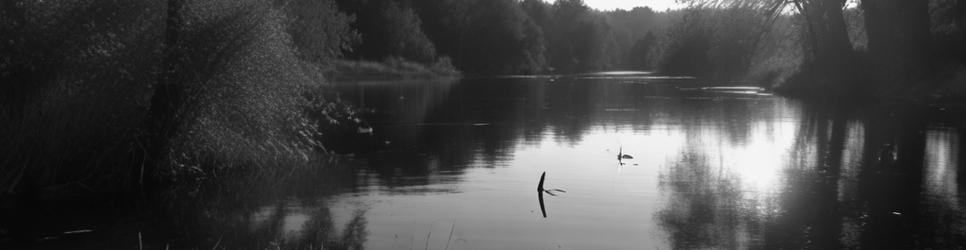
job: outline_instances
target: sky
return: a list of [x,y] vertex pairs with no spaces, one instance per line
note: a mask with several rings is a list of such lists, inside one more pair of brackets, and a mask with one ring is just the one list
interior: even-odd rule
[[674,9],[684,7],[684,4],[675,3],[675,0],[584,0],[585,4],[592,8],[600,10],[612,10],[617,8],[630,10],[635,7],[642,7],[646,6],[656,11],[662,11],[669,8]]

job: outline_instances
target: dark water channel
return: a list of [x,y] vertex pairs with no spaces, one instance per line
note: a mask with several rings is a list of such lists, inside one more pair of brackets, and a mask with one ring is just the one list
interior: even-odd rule
[[[271,195],[229,193],[219,200],[254,200],[224,202],[198,209],[197,217],[172,219],[190,221],[189,226],[144,232],[149,248],[180,247],[274,248],[465,249],[714,249],[962,248],[966,244],[965,161],[966,121],[962,111],[943,107],[803,102],[765,94],[751,88],[702,88],[701,82],[687,79],[604,74],[569,78],[501,78],[467,79],[451,82],[391,82],[339,83],[342,97],[372,111],[373,143],[386,145],[377,151],[334,161],[331,168],[288,174],[297,176]],[[545,188],[564,190],[543,195],[544,217],[535,187],[545,171]],[[135,235],[118,241],[136,249]],[[634,158],[617,160],[618,151]],[[173,232],[191,232],[191,239]]]

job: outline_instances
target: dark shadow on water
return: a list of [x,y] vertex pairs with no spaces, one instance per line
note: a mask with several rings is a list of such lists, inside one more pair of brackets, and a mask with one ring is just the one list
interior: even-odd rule
[[[353,211],[347,221],[335,220],[329,199],[332,195],[361,187],[355,178],[346,178],[353,175],[352,169],[347,167],[333,167],[325,168],[302,166],[284,171],[240,171],[225,173],[192,191],[172,190],[151,204],[152,209],[120,217],[111,217],[111,206],[106,206],[109,211],[73,211],[82,215],[60,223],[72,230],[81,229],[92,230],[83,234],[32,241],[0,241],[0,249],[139,249],[277,249],[354,249],[361,249],[368,236],[365,207],[349,208]],[[45,224],[38,218],[38,227],[52,228],[53,224]],[[330,162],[325,165],[339,166]],[[329,157],[323,161],[336,160]]]

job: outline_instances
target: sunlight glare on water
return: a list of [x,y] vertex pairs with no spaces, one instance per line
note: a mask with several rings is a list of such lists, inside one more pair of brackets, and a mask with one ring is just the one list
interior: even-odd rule
[[782,170],[787,163],[788,155],[793,149],[794,138],[797,127],[794,121],[780,121],[768,124],[763,122],[755,125],[751,137],[745,146],[732,147],[726,150],[733,151],[725,154],[734,156],[733,168],[754,192],[761,193],[771,193],[776,192],[781,180]]
[[[516,78],[465,80],[451,86],[375,84],[341,90],[348,96],[373,95],[366,100],[394,100],[365,104],[386,111],[373,119],[375,130],[384,137],[370,139],[390,141],[389,148],[346,162],[346,189],[312,202],[293,200],[259,209],[250,216],[253,229],[278,222],[287,238],[304,238],[328,227],[329,237],[373,249],[629,249],[856,248],[860,246],[883,247],[885,243],[866,239],[936,236],[933,246],[954,246],[959,238],[954,234],[966,225],[961,206],[959,129],[925,126],[914,111],[907,115],[857,116],[780,97],[699,91],[702,86],[671,87],[689,83],[678,79],[646,79],[627,85],[620,79],[573,78],[566,79]],[[913,219],[924,225],[919,234],[897,234],[890,228]],[[540,176],[546,172],[544,189],[552,192],[536,192]],[[910,217],[918,211],[928,211],[928,217]],[[898,166],[920,162],[923,168]],[[943,232],[927,229],[942,224]]]

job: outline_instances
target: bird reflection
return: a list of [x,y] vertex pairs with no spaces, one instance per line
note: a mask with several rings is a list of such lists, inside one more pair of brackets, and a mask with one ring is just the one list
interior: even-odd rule
[[632,156],[628,154],[623,154],[622,151],[622,147],[620,147],[617,156],[618,161],[619,165],[624,165],[626,164],[622,161],[625,159],[633,159],[633,156]]
[[546,172],[543,172],[541,176],[537,187],[538,199],[541,211],[544,218],[547,218],[547,215],[543,195],[545,193],[552,196],[557,196],[557,193],[566,193],[566,191],[561,189],[544,189],[544,183]]

